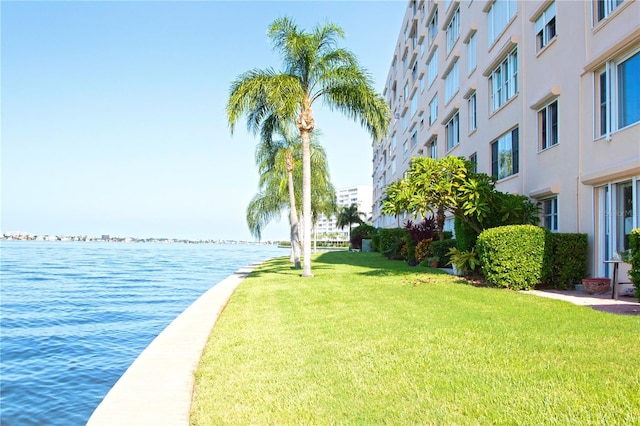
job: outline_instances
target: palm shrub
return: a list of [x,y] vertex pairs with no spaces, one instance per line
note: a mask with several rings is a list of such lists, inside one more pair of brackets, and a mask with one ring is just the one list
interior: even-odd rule
[[543,281],[548,275],[551,244],[549,242],[549,231],[533,225],[510,225],[501,227],[492,228],[484,231],[479,235],[476,245],[485,278],[490,285],[509,288],[515,290],[530,290]]
[[628,274],[635,287],[635,294],[640,302],[640,228],[636,228],[631,231],[629,238],[629,244],[631,253],[629,261],[631,265],[631,268]]

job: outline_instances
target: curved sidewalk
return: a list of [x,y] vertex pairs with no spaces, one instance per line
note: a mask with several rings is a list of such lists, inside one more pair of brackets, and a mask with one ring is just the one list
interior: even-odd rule
[[111,389],[92,414],[87,424],[91,426],[136,425],[170,426],[189,425],[189,419],[194,381],[194,374],[211,330],[235,289],[246,276],[262,262],[258,262],[240,269],[208,290],[183,312],[153,340],[131,365]]

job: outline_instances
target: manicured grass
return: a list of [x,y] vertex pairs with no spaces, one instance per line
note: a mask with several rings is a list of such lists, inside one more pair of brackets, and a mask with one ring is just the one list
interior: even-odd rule
[[602,424],[637,425],[640,421],[640,317],[614,315],[558,301],[505,290],[474,287],[457,283],[455,278],[431,269],[405,266],[404,262],[389,261],[377,253],[334,252],[315,256],[314,278],[302,279],[284,258],[265,263],[239,286],[214,328],[197,372],[191,419],[191,425],[292,424],[488,425],[507,424],[529,425]]

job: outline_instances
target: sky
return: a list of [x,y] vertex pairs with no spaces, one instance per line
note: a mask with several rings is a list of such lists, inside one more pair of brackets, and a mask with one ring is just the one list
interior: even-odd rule
[[[107,1],[27,2],[0,1],[1,27],[0,74],[1,122],[1,233],[26,232],[38,235],[109,235],[118,237],[253,240],[246,224],[246,207],[259,188],[254,152],[259,139],[246,131],[244,116],[232,135],[224,112],[231,82],[240,74],[253,68],[281,68],[281,60],[267,40],[266,29],[277,17],[288,16],[304,29],[329,21],[341,26],[346,34],[340,45],[352,50],[371,75],[377,91],[383,91],[407,1],[180,1]],[[371,137],[357,123],[318,105],[314,107],[317,128],[321,130],[333,184],[337,188],[371,184],[372,162]],[[288,240],[287,216],[263,229],[262,240]]]

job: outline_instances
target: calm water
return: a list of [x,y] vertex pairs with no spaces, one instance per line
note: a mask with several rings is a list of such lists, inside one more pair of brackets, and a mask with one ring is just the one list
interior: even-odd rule
[[199,244],[39,242],[2,241],[0,245],[1,263],[1,315],[0,404],[2,425],[84,425],[93,411],[112,386],[147,345],[180,313],[208,289],[238,269],[255,261],[289,254],[273,246]]

